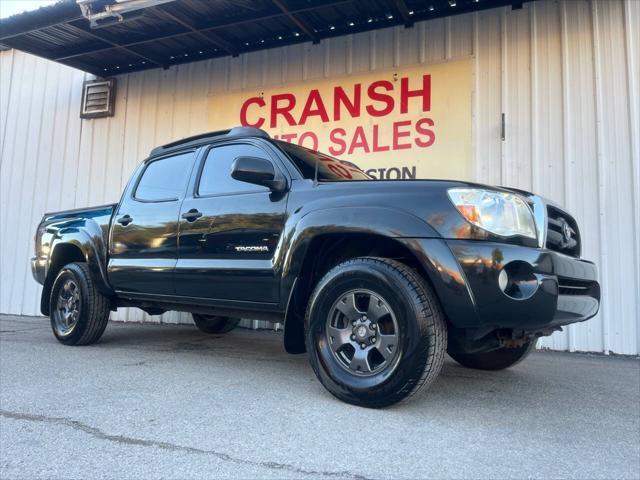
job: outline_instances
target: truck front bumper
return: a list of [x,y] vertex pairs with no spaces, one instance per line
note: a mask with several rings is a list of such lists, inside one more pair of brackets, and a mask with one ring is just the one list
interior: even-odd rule
[[600,301],[600,287],[597,281],[597,270],[594,263],[548,250],[498,243],[458,240],[420,239],[420,250],[426,252],[421,260],[438,294],[448,319],[454,327],[468,329],[511,329],[526,332],[547,334],[558,327],[587,320],[598,313]]

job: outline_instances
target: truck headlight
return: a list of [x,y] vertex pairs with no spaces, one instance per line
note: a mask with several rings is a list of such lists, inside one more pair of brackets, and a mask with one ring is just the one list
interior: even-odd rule
[[527,203],[518,196],[511,193],[475,188],[454,188],[448,190],[448,196],[457,209],[468,222],[494,234],[507,237],[519,235],[536,239],[537,237],[535,223],[533,214]]

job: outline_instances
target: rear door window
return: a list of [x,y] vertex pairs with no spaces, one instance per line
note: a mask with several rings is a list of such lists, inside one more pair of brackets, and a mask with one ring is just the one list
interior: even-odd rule
[[153,161],[148,164],[136,188],[134,196],[136,200],[153,202],[156,201],[168,201],[177,200],[182,197],[187,186],[193,163],[195,153],[191,151]]

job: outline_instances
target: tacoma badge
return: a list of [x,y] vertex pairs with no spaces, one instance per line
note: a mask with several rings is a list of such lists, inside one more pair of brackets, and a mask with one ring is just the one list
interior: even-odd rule
[[237,252],[268,252],[269,248],[266,246],[236,246],[234,247]]

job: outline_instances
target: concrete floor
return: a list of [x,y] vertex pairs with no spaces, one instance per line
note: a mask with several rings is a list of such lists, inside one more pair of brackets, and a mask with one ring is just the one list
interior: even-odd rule
[[541,352],[511,370],[491,373],[464,369],[447,358],[442,375],[430,390],[419,393],[409,402],[380,411],[363,409],[341,403],[328,394],[315,378],[305,356],[290,356],[282,351],[280,333],[237,330],[224,337],[209,337],[189,326],[111,323],[100,343],[90,347],[65,347],[55,342],[45,318],[0,316],[0,478],[347,478],[541,478],[640,478],[640,360],[628,358]]

